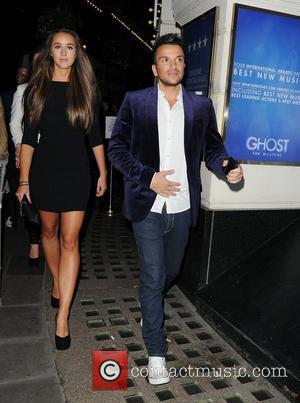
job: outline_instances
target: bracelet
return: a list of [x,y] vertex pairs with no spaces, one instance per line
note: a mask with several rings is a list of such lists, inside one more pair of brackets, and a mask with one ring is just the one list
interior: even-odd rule
[[29,186],[29,183],[26,184],[26,183],[22,184],[19,184],[19,187],[24,186]]
[[27,181],[20,181],[19,184],[19,186],[24,185],[29,185],[29,182]]

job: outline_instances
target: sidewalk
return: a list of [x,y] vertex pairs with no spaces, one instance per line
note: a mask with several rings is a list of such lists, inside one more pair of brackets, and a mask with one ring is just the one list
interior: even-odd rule
[[38,268],[30,268],[27,263],[27,235],[20,219],[18,229],[5,228],[4,232],[2,305],[0,310],[0,403],[59,403],[65,401],[63,390],[55,365],[54,357],[50,342],[45,312],[44,295],[44,259]]
[[[70,318],[70,328],[72,339],[71,349],[57,352],[54,345],[54,319],[55,311],[50,305],[50,280],[48,272],[41,269],[28,270],[25,263],[26,233],[20,230],[6,230],[4,249],[4,281],[3,306],[0,311],[0,403],[80,402],[84,403],[103,402],[123,402],[134,403],[167,401],[172,402],[248,403],[262,401],[281,403],[288,402],[264,377],[256,377],[251,366],[226,343],[219,335],[204,322],[195,309],[176,286],[169,293],[165,307],[166,318],[165,326],[168,333],[169,349],[167,357],[168,367],[177,368],[177,375],[181,367],[203,369],[198,377],[187,376],[183,371],[167,385],[151,386],[143,376],[134,377],[130,370],[134,367],[142,368],[147,366],[147,356],[141,335],[138,296],[138,269],[136,251],[132,233],[119,212],[115,212],[111,218],[103,209],[94,212],[82,244],[82,271]],[[92,391],[92,352],[99,350],[129,350],[129,375],[128,390],[116,391]],[[238,369],[246,371],[249,376],[219,376],[214,372],[218,369],[236,374]]]

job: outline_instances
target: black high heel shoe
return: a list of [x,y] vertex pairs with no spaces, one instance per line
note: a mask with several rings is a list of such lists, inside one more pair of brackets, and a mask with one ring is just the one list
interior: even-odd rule
[[58,309],[59,307],[59,298],[57,298],[53,296],[52,295],[51,293],[51,306],[54,308]]
[[[66,350],[70,348],[71,343],[71,339],[70,332],[67,336],[63,337],[61,337],[55,334],[55,341],[56,349],[59,350]],[[55,324],[56,326],[57,318],[57,314],[56,312],[55,319]]]
[[33,257],[28,257],[29,266],[32,267],[39,267],[40,263],[40,257],[32,258]]
[[71,343],[71,339],[70,334],[64,337],[61,337],[55,334],[55,341],[56,349],[59,350],[66,350],[70,348]]

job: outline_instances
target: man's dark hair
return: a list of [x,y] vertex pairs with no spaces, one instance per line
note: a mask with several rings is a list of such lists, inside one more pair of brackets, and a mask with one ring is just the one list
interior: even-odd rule
[[155,42],[153,46],[152,53],[153,60],[153,64],[156,64],[156,56],[157,50],[160,46],[165,45],[177,45],[181,47],[183,51],[184,50],[183,45],[183,43],[180,35],[176,33],[169,33],[158,37]]

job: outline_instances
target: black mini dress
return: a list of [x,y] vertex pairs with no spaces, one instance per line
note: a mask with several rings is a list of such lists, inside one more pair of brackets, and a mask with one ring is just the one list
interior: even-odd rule
[[68,82],[51,81],[49,94],[46,99],[40,123],[38,128],[34,128],[29,124],[28,113],[25,106],[24,119],[24,131],[22,144],[30,145],[35,149],[29,175],[30,193],[35,206],[40,210],[52,212],[84,211],[86,210],[91,188],[91,181],[90,166],[86,141],[87,136],[91,147],[103,144],[103,137],[100,130],[99,119],[95,117],[93,125],[89,133],[80,128],[74,128],[70,123],[67,116],[67,94]]

